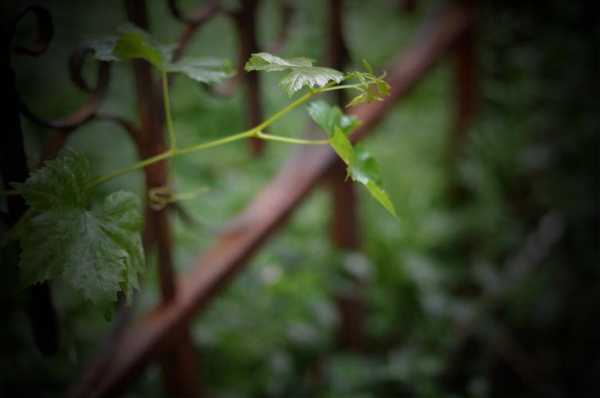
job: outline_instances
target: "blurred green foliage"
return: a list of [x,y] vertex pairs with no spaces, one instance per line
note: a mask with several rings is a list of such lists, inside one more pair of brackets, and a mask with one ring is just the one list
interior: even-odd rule
[[[241,274],[192,325],[192,335],[199,352],[203,383],[216,397],[541,397],[594,396],[599,390],[596,377],[600,371],[598,221],[598,93],[591,90],[597,74],[598,21],[587,2],[562,2],[557,0],[544,3],[483,1],[477,9],[477,49],[480,107],[461,157],[449,160],[446,156],[453,111],[453,79],[450,59],[437,66],[393,111],[364,145],[376,154],[399,220],[394,219],[360,192],[362,253],[347,253],[334,249],[326,237],[331,199],[325,190],[314,193],[276,238],[268,243]],[[34,348],[22,307],[27,298],[10,287],[16,271],[8,269],[1,279],[5,327],[1,327],[0,393],[34,396],[62,396],[65,386],[76,379],[84,364],[100,347],[111,326],[58,285],[53,288],[60,314],[63,347],[57,358],[44,358]],[[196,222],[190,226],[176,218],[176,262],[179,270],[186,270],[195,256],[210,244],[214,235],[273,176],[293,148],[271,142],[263,159],[251,159],[244,144],[237,144],[173,160],[175,186],[183,192],[208,187],[207,194],[181,204]],[[126,18],[120,2],[55,2],[51,8],[58,28],[48,54],[39,60],[15,59],[19,88],[30,106],[46,116],[57,116],[74,109],[83,98],[68,82],[66,62],[69,51],[86,37],[107,35]],[[367,2],[348,0],[345,5],[346,35],[354,65],[366,58],[378,72],[411,41],[416,27],[440,2],[420,2],[416,15],[405,14],[391,1]],[[175,125],[181,145],[241,131],[244,124],[241,91],[230,98],[217,97],[178,78],[172,90]],[[134,161],[135,152],[123,133],[107,122],[94,122],[75,134],[67,145],[86,152],[99,175]],[[303,56],[324,60],[327,15],[322,1],[293,2],[296,9],[282,56]],[[359,352],[340,349],[335,337],[339,318],[335,297],[346,294],[355,279],[361,279],[367,309],[365,346]],[[188,53],[235,59],[235,32],[226,17],[216,17],[194,39]],[[114,68],[105,110],[134,119],[133,81],[128,67]],[[171,43],[180,27],[167,13],[165,1],[151,2],[151,22],[155,36]],[[279,25],[278,0],[263,0],[260,11],[260,44],[272,44]],[[126,396],[165,397],[155,364],[130,389]],[[289,101],[272,76],[263,76],[264,104],[269,114]],[[151,258],[150,273],[135,304],[138,313],[157,302],[156,276]],[[298,137],[309,121],[306,112],[296,112],[275,125],[276,132]],[[25,122],[27,146],[33,165],[49,132]],[[140,191],[139,174],[112,180],[105,189],[109,192],[122,188]]]

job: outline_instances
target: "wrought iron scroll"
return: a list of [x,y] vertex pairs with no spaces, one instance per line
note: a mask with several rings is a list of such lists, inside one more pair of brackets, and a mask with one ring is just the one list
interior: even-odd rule
[[[16,88],[15,75],[11,65],[11,54],[34,56],[38,56],[46,52],[53,35],[53,26],[51,16],[45,8],[38,6],[31,6],[24,9],[2,33],[2,51],[0,79],[4,80],[3,84],[5,99],[2,109],[2,118],[5,122],[5,130],[3,144],[0,153],[0,172],[5,190],[11,189],[10,183],[25,181],[28,175],[28,164],[25,152],[20,118],[22,110],[20,106]],[[40,352],[46,355],[54,355],[59,349],[59,329],[56,310],[53,301],[50,284],[45,282],[35,285],[28,289],[27,314],[31,325],[34,341]],[[31,46],[14,45],[13,41],[17,24],[30,13],[35,17],[36,25],[36,34]],[[14,226],[28,210],[24,199],[19,195],[6,197],[7,213],[6,218],[9,227]]]

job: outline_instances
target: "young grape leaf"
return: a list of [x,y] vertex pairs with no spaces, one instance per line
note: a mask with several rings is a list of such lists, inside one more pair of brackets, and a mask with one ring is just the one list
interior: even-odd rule
[[125,25],[118,30],[118,35],[100,39],[92,40],[87,43],[87,47],[93,51],[93,54],[98,60],[110,62],[115,61],[122,61],[134,59],[144,59],[160,70],[163,70],[169,58],[169,48],[160,45],[152,39],[148,33],[132,25]]
[[389,197],[387,193],[381,186],[376,184],[372,181],[368,181],[366,185],[365,185],[372,197],[373,197],[391,214],[395,217],[398,217],[394,206]]
[[245,66],[245,71],[265,71],[269,72],[278,71],[285,71],[289,73],[279,82],[286,90],[289,96],[300,90],[304,87],[323,87],[331,81],[339,84],[344,78],[343,73],[331,68],[313,66],[313,61],[307,58],[292,58],[286,59],[264,52],[252,54]]
[[333,136],[335,131],[335,127],[339,127],[344,134],[348,134],[357,127],[360,123],[359,119],[353,116],[343,114],[339,107],[331,106],[324,101],[321,100],[310,103],[308,107],[308,112],[312,119],[326,132],[329,137]]
[[145,31],[133,27],[129,27],[125,30],[123,30],[115,45],[113,52],[120,60],[137,59],[144,59],[160,70],[164,69],[168,61],[165,57],[159,46]]
[[373,157],[367,152],[361,149],[354,150],[349,140],[339,127],[336,126],[334,135],[330,140],[330,144],[335,151],[347,165],[347,172],[352,180],[365,185],[371,196],[375,199],[391,214],[395,217],[397,216],[394,206],[389,197],[381,185],[381,180],[377,163]]
[[333,149],[344,162],[347,166],[347,172],[351,179],[364,185],[374,199],[378,201],[388,212],[396,217],[396,212],[394,206],[389,197],[383,188],[377,163],[373,157],[366,151],[360,148],[354,149],[351,143],[347,136],[358,123],[357,119],[343,114],[337,107],[333,107],[322,101],[318,101],[310,104],[308,110],[310,115],[317,124],[330,136],[329,143]]
[[365,186],[373,197],[389,212],[393,215],[397,216],[394,206],[389,197],[383,188],[378,165],[376,161],[369,152],[361,148],[356,148],[352,160],[348,166],[348,172],[352,180],[359,182]]
[[134,194],[126,192],[117,192],[106,197],[100,207],[91,208],[92,197],[87,187],[92,179],[89,162],[83,155],[68,151],[64,156],[46,163],[45,167],[33,173],[26,182],[14,186],[30,205],[30,216],[25,222],[19,234],[22,251],[20,263],[22,282],[25,286],[51,279],[60,278],[96,305],[105,308],[117,300],[117,292],[123,291],[128,298],[139,285],[138,279],[144,270],[144,260],[140,235],[141,219],[138,200]]
[[91,201],[91,192],[82,188],[89,182],[90,166],[86,158],[77,153],[69,151],[57,159],[46,162],[44,167],[33,172],[24,183],[14,185],[15,189],[24,196],[26,201],[33,211],[43,212],[55,209],[84,207]]
[[383,98],[389,95],[392,87],[384,79],[385,73],[380,76],[375,76],[371,67],[365,60],[363,63],[367,72],[354,71],[347,74],[345,78],[347,80],[359,80],[358,85],[354,88],[361,92],[353,98],[347,106],[350,107],[363,103],[383,100]]
[[284,71],[295,68],[304,67],[312,67],[313,61],[310,59],[304,57],[290,58],[286,59],[264,52],[252,54],[250,59],[247,62],[245,66],[245,70],[250,71],[256,70],[257,71],[265,71],[269,72],[276,71]]
[[351,164],[353,160],[354,154],[353,148],[351,143],[343,132],[340,128],[336,126],[334,130],[334,135],[328,140],[331,146],[338,155],[347,165]]
[[229,62],[225,60],[214,58],[186,57],[175,63],[169,63],[166,67],[167,72],[176,72],[181,73],[196,81],[210,84],[220,82],[234,75],[235,73]]
[[132,25],[127,25],[119,30],[119,36],[88,42],[88,47],[92,49],[95,57],[102,61],[121,61],[135,59],[143,59],[150,63],[160,71],[181,73],[194,80],[205,83],[216,83],[232,76],[235,73],[227,61],[214,58],[187,57],[177,62],[171,62],[174,46],[161,45],[146,32]]

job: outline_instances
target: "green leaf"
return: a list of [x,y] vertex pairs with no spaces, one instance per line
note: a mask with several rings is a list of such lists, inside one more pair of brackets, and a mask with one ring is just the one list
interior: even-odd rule
[[228,61],[220,59],[214,58],[186,57],[175,63],[171,63],[165,68],[169,72],[175,72],[182,73],[193,80],[205,83],[217,83],[234,75],[234,71]]
[[304,67],[311,67],[313,63],[311,59],[302,57],[285,59],[265,52],[251,54],[251,57],[245,65],[245,71],[265,71],[269,72],[276,71],[284,71],[295,68]]
[[93,50],[96,58],[103,61],[122,61],[134,59],[144,59],[161,71],[166,72],[181,73],[194,80],[206,83],[216,83],[232,76],[235,73],[227,61],[215,58],[186,57],[177,62],[171,62],[175,45],[161,45],[146,32],[132,25],[127,25],[119,30],[119,36],[88,42],[88,46]]
[[339,127],[346,136],[357,127],[361,122],[356,117],[343,114],[339,107],[329,105],[324,101],[320,100],[311,103],[308,107],[308,112],[312,119],[326,132],[329,137],[333,136],[335,131],[335,127]]
[[372,197],[373,197],[391,214],[395,217],[397,217],[397,214],[395,208],[388,195],[380,186],[371,181],[369,181],[366,186]]
[[359,148],[355,150],[347,137],[340,128],[336,126],[333,135],[329,140],[330,145],[347,166],[347,172],[351,179],[364,185],[374,199],[378,201],[387,211],[395,217],[397,216],[394,206],[388,195],[383,188],[378,166],[374,158],[366,151]]
[[139,209],[141,205],[137,196],[130,192],[118,191],[107,196],[98,212],[100,219],[104,221],[104,234],[109,238],[113,245],[113,249],[119,247],[120,257],[123,266],[121,272],[120,288],[128,299],[132,297],[133,291],[139,289],[139,278],[145,273],[145,261],[140,232],[142,228],[143,220]]
[[379,168],[377,163],[370,153],[360,147],[354,147],[354,155],[352,161],[349,165],[349,173],[353,180],[361,183],[365,185],[370,181],[374,182],[376,184],[381,184],[381,180]]
[[147,33],[137,28],[130,27],[122,33],[115,45],[113,52],[118,58],[123,60],[132,59],[144,59],[159,69],[163,71],[167,62],[162,51],[159,49],[159,45],[154,42]]
[[81,293],[83,297],[104,308],[117,300],[117,292],[123,291],[128,298],[139,285],[139,277],[144,270],[144,260],[140,236],[141,220],[138,199],[133,193],[117,192],[107,196],[98,208],[91,208],[92,197],[87,187],[92,179],[89,163],[83,155],[68,151],[64,156],[46,163],[45,167],[33,173],[25,183],[15,186],[30,205],[31,215],[25,223],[19,235],[22,251],[20,264],[22,284],[29,285],[51,279],[59,278]]
[[102,61],[122,61],[134,59],[144,59],[159,69],[163,70],[169,58],[169,49],[159,45],[148,33],[132,25],[125,25],[119,29],[118,35],[102,39],[92,40],[87,43],[87,47],[91,48],[96,58]]
[[33,172],[24,184],[14,184],[15,189],[21,194],[33,211],[41,212],[65,208],[84,207],[91,201],[91,193],[83,188],[89,181],[91,170],[89,160],[80,154],[68,151],[64,156],[54,160],[47,161],[44,167]]
[[392,87],[384,80],[385,76],[385,73],[379,76],[375,76],[370,65],[366,61],[362,61],[367,71],[365,72],[355,71],[347,74],[345,78],[347,80],[355,79],[359,81],[358,85],[355,87],[360,93],[353,98],[347,106],[350,107],[363,103],[383,100],[383,98],[389,95]]
[[339,83],[344,79],[344,75],[339,71],[330,68],[313,66],[313,61],[307,58],[291,58],[287,59],[275,56],[268,53],[262,52],[253,54],[244,67],[246,71],[265,71],[269,72],[278,71],[283,71],[288,72],[280,82],[290,96],[304,87],[323,87],[331,81]]
[[352,146],[350,142],[347,137],[340,128],[336,126],[334,130],[333,136],[329,139],[329,143],[341,159],[348,165],[353,161],[354,153]]
[[325,86],[330,80],[338,83],[342,81],[343,75],[339,72],[333,69],[324,67],[297,67],[299,68],[294,68],[282,79],[280,83],[286,90],[289,96],[302,89],[304,86],[313,88]]
[[360,148],[357,148],[351,161],[348,166],[348,172],[352,180],[359,182],[366,186],[372,197],[373,197],[389,212],[396,217],[397,215],[393,204],[388,195],[383,188],[378,165],[375,159],[366,151]]

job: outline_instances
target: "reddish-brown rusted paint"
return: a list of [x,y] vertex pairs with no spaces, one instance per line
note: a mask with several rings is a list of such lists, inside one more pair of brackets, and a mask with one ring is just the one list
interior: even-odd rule
[[173,61],[179,60],[183,55],[193,36],[200,28],[220,11],[219,2],[214,0],[207,1],[201,6],[189,15],[184,15],[177,5],[177,0],[169,0],[168,4],[172,14],[179,20],[185,24],[185,26],[179,37],[176,47],[173,54]]
[[292,23],[293,15],[294,13],[293,0],[281,0],[278,5],[279,9],[280,20],[280,24],[278,32],[274,41],[269,48],[269,52],[273,54],[278,54],[284,47],[287,41]]
[[99,62],[98,68],[96,85],[93,88],[89,83],[85,81],[82,75],[82,67],[85,57],[90,53],[88,48],[83,47],[74,51],[71,55],[69,63],[71,79],[78,88],[89,94],[85,102],[76,110],[67,116],[59,119],[51,120],[46,120],[36,114],[28,108],[27,104],[21,101],[21,110],[24,116],[35,123],[44,127],[57,130],[44,146],[42,150],[41,161],[54,158],[62,147],[71,133],[96,117],[99,108],[107,92],[110,76],[110,64],[106,62]]
[[[162,112],[156,112],[162,109],[160,98],[161,92],[152,74],[151,65],[144,61],[134,60],[133,64],[138,113],[140,118],[142,135],[140,153],[144,159],[164,152],[166,148],[163,127],[163,117]],[[172,264],[170,249],[171,245],[169,227],[166,211],[159,211],[149,210],[147,205],[146,211],[148,226],[155,234],[155,240],[159,254],[159,268],[161,292],[164,301],[169,301],[175,296],[175,277]],[[149,166],[144,169],[146,189],[161,187],[167,185],[168,169],[166,160]],[[131,0],[126,2],[128,16],[131,21],[143,29],[148,30],[148,24],[145,5],[144,1]]]
[[[330,223],[330,237],[333,244],[340,248],[355,249],[359,247],[358,229],[358,220],[356,214],[356,197],[353,184],[346,180],[345,164],[338,160],[330,173],[332,198],[332,215]],[[349,59],[349,55],[343,33],[343,0],[330,0],[329,5],[330,26],[328,60],[330,65],[337,70],[343,70]],[[344,91],[336,91],[336,103],[343,109],[345,102]]]
[[[459,178],[458,167],[459,161],[464,154],[465,149],[468,139],[468,130],[473,121],[478,107],[477,80],[477,65],[475,43],[475,26],[473,25],[458,39],[453,52],[454,101],[453,118],[448,137],[445,156],[448,184],[447,190],[450,201],[456,204],[464,201],[468,194]],[[464,8],[473,9],[472,1],[464,0]]]
[[472,121],[478,105],[477,91],[475,46],[473,29],[469,29],[461,38],[457,43],[454,62],[455,90],[455,113],[451,138],[451,151],[452,157],[460,156],[462,150],[466,142],[468,128]]
[[[355,187],[347,178],[346,167],[344,163],[338,159],[331,169],[328,175],[329,188],[331,193],[331,213],[329,225],[329,233],[332,244],[338,248],[350,251],[358,250],[360,245],[359,238],[359,222],[357,212],[358,199]],[[359,350],[362,345],[365,308],[361,294],[361,282],[352,280],[352,289],[341,292],[336,292],[335,300],[339,318],[336,334],[337,345],[346,349]],[[349,53],[344,38],[343,0],[329,0],[329,47],[328,56],[330,65],[337,70],[344,70],[349,58]],[[335,92],[337,104],[343,109],[346,101],[344,90]]]
[[[166,147],[163,127],[164,113],[156,110],[162,110],[161,89],[153,77],[150,63],[136,59],[133,63],[138,112],[140,116],[142,136],[139,152],[144,159],[166,151]],[[160,356],[166,389],[173,396],[190,398],[199,396],[198,373],[193,352],[193,346],[185,325],[180,340]],[[173,261],[171,233],[167,209],[154,210],[146,203],[145,214],[145,231],[152,231],[151,235],[145,234],[147,244],[150,236],[158,255],[159,280],[161,293],[161,306],[168,305],[176,299],[176,278]],[[162,161],[144,168],[144,172],[146,191],[152,188],[168,186],[168,162]],[[145,0],[127,0],[126,5],[127,15],[132,22],[146,31],[149,27]],[[150,248],[146,245],[146,252]]]
[[[252,53],[259,52],[259,47],[257,39],[256,22],[256,16],[259,2],[256,0],[242,0],[240,10],[231,13],[237,33],[238,45],[237,71],[245,92],[246,124],[248,128],[258,125],[262,121],[263,115],[261,99],[260,73],[249,73],[244,70],[245,63],[250,58]],[[259,139],[250,139],[249,144],[252,155],[257,156],[261,154],[264,148],[265,142]]]
[[106,62],[99,62],[96,85],[93,89],[81,76],[81,70],[84,58],[91,51],[87,48],[83,47],[74,51],[70,58],[70,75],[73,82],[83,91],[90,94],[85,103],[80,106],[76,111],[65,117],[54,120],[45,120],[38,116],[23,103],[21,105],[24,116],[36,123],[44,127],[63,130],[70,130],[78,127],[93,119],[99,107],[107,92],[110,75],[110,64]]
[[[72,396],[93,398],[110,396],[125,388],[126,384],[156,355],[173,346],[186,331],[187,325],[191,318],[206,307],[212,298],[217,295],[260,247],[264,241],[276,231],[336,162],[336,156],[329,148],[301,148],[287,163],[273,179],[232,223],[233,227],[217,237],[215,243],[202,255],[196,259],[192,270],[179,279],[177,297],[167,305],[159,305],[132,325],[116,343],[110,365],[94,385],[80,385]],[[389,69],[389,81],[392,86],[391,95],[383,101],[362,106],[352,112],[364,122],[350,139],[355,142],[366,137],[398,100],[405,96],[414,85],[465,31],[471,23],[471,15],[461,6],[450,6],[425,25],[414,42]],[[93,364],[89,371],[93,373]]]
[[220,9],[219,0],[210,0],[204,1],[202,5],[188,14],[184,13],[180,8],[178,4],[178,0],[168,0],[167,4],[172,15],[178,20],[186,25],[195,26],[204,24],[209,19]]

